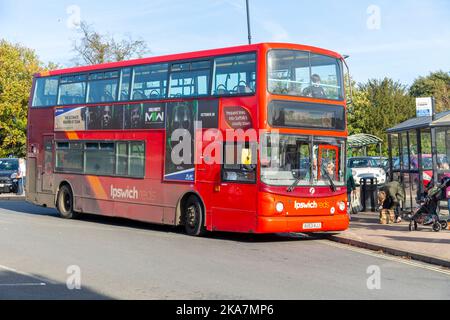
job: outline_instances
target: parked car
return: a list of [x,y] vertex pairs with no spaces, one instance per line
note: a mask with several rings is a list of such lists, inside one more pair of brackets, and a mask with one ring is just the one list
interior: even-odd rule
[[[348,159],[347,164],[348,170],[351,170],[353,176],[357,185],[361,184],[360,183],[360,179],[365,178],[376,178],[379,184],[384,184],[387,180],[386,170],[384,168],[385,162],[382,162],[383,158],[377,157],[353,157]],[[384,160],[388,160],[385,157]]]
[[18,177],[19,165],[19,159],[15,158],[7,158],[3,159],[0,159],[0,193],[18,193],[18,185],[19,181]]

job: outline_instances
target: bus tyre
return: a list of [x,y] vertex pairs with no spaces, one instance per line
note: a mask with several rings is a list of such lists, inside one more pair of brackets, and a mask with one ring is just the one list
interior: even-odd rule
[[62,185],[58,193],[57,202],[57,208],[59,212],[61,217],[65,219],[73,219],[77,217],[77,213],[74,210],[74,206],[73,195],[72,191],[70,187],[66,185]]
[[190,196],[186,202],[184,207],[183,218],[184,227],[187,234],[193,236],[201,236],[206,233],[206,229],[204,226],[204,212],[203,207],[200,202],[196,196]]

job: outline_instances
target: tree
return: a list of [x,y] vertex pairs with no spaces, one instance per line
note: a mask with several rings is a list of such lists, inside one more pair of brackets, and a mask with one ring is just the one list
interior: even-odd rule
[[80,41],[74,41],[73,48],[76,54],[75,61],[78,65],[81,63],[90,65],[117,61],[121,61],[141,57],[148,52],[147,44],[141,40],[133,40],[130,35],[125,39],[119,41],[108,35],[101,34],[93,29],[92,25],[85,22],[81,22],[79,32],[82,35]]
[[387,155],[387,137],[386,130],[414,116],[415,114],[415,105],[413,99],[409,94],[407,88],[399,82],[395,82],[391,79],[386,78],[382,80],[370,80],[366,83],[358,85],[353,91],[353,104],[349,107],[348,122],[349,130],[350,134],[363,133],[371,134],[382,138],[384,142],[383,147],[383,153]]
[[436,99],[436,112],[440,112],[450,110],[450,74],[442,71],[438,71],[430,73],[427,77],[420,77],[416,79],[410,89],[411,96],[416,97],[427,97],[434,96]]
[[12,44],[4,40],[0,40],[0,157],[6,157],[10,155],[21,157],[25,156],[26,150],[27,107],[31,89],[33,75],[39,72],[56,68],[56,64],[50,63],[46,66],[40,61],[34,51],[18,44]]

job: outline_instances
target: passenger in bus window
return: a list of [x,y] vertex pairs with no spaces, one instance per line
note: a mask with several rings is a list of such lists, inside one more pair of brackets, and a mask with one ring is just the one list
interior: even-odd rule
[[326,94],[323,88],[320,83],[321,83],[321,79],[319,75],[314,73],[311,77],[311,86],[308,87],[304,89],[303,94],[305,96],[316,98],[326,98]]
[[336,174],[335,167],[334,163],[330,161],[331,162],[328,162],[325,168],[326,176],[324,177],[328,178],[328,175],[332,180],[336,180]]

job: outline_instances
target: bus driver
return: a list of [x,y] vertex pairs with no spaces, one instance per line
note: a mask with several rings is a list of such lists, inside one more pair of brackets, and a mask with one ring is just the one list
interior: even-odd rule
[[321,77],[317,74],[313,74],[311,77],[311,85],[303,90],[303,95],[306,96],[316,98],[326,98],[326,95],[324,90],[320,83],[321,81]]

